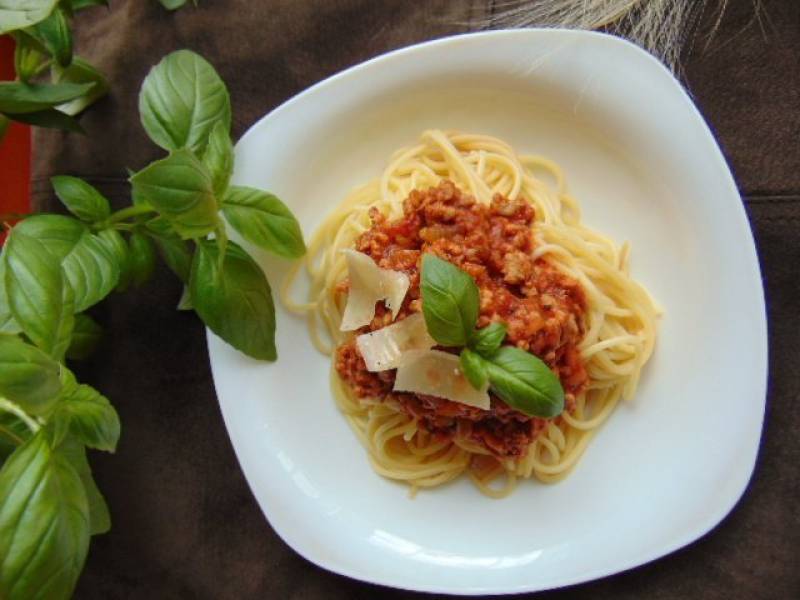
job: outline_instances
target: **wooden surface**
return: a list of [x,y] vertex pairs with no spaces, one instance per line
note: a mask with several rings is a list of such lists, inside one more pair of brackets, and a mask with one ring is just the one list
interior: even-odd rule
[[[113,531],[94,540],[77,598],[291,598],[296,599],[429,598],[406,591],[386,590],[330,574],[306,562],[283,543],[264,520],[237,465],[215,399],[201,324],[192,316],[172,310],[181,294],[178,282],[162,269],[145,289],[109,299],[94,314],[110,333],[97,355],[79,368],[79,376],[105,392],[120,410],[124,430],[117,455],[92,455],[98,483],[111,503]],[[543,598],[759,599],[800,597],[800,422],[798,274],[800,247],[800,4],[795,0],[766,0],[762,28],[753,17],[751,0],[730,0],[728,14],[706,50],[700,37],[686,63],[685,80],[698,105],[715,132],[740,184],[758,243],[768,300],[771,362],[766,424],[755,474],[742,500],[721,524],[697,542],[654,563],[595,582],[542,594]],[[137,168],[159,153],[146,141],[136,120],[136,93],[147,68],[170,49],[192,47],[213,61],[231,88],[236,136],[274,106],[329,74],[392,48],[467,29],[490,12],[491,4],[477,0],[447,1],[299,0],[200,2],[200,6],[165,15],[156,2],[112,1],[112,9],[81,18],[77,50],[108,73],[114,92],[82,118],[88,137],[37,131],[32,195],[38,208],[56,207],[47,180],[55,172],[86,176],[119,204],[126,201],[125,166]]]

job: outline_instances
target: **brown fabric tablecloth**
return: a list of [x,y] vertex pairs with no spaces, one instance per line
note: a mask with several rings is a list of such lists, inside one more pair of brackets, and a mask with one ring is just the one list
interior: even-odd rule
[[[368,585],[329,573],[301,559],[278,538],[261,514],[240,471],[219,412],[209,368],[203,328],[195,316],[173,310],[181,293],[178,281],[163,269],[140,291],[113,296],[94,312],[110,334],[93,358],[78,368],[80,377],[103,391],[118,406],[124,429],[117,455],[91,453],[96,477],[109,502],[114,523],[111,533],[93,539],[87,565],[76,593],[76,598],[291,598],[295,599],[410,598],[422,595]],[[733,167],[755,230],[766,287],[770,328],[770,383],[764,434],[755,473],[743,499],[720,525],[694,544],[656,562],[598,581],[540,595],[549,598],[799,598],[800,590],[800,413],[794,403],[800,400],[800,321],[797,301],[800,254],[800,4],[795,0],[765,0],[762,24],[754,21],[751,0],[731,0],[720,30],[706,50],[700,37],[686,63],[685,80]],[[54,174],[76,174],[94,183],[119,206],[128,201],[124,167],[138,168],[160,154],[139,126],[136,107],[137,90],[150,65],[169,51],[188,46],[213,62],[230,87],[236,136],[282,101],[332,73],[393,48],[473,28],[493,10],[491,0],[256,0],[201,1],[199,6],[167,14],[155,0],[112,0],[110,10],[94,9],[78,17],[77,51],[108,74],[113,92],[82,117],[88,137],[38,130],[34,138],[33,197],[37,209],[58,210],[47,179]]]

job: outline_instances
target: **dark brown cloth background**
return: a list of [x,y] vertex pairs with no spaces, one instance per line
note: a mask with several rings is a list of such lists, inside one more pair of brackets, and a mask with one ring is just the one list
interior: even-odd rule
[[[410,598],[422,595],[363,584],[327,572],[301,559],[276,536],[260,512],[238,467],[216,403],[202,326],[193,315],[174,311],[181,290],[178,282],[162,268],[144,289],[112,297],[94,312],[109,333],[96,356],[78,368],[79,375],[109,396],[120,411],[124,430],[117,455],[92,454],[96,477],[111,506],[113,530],[94,539],[76,598],[290,598],[295,599]],[[800,257],[800,4],[795,0],[765,0],[763,29],[754,21],[751,0],[731,0],[721,28],[706,50],[700,37],[686,63],[686,82],[732,165],[754,226],[766,285],[770,328],[771,375],[763,440],[753,480],[738,506],[716,529],[692,545],[654,563],[600,581],[542,594],[546,598],[800,598],[800,413],[795,405],[800,399],[800,320],[797,300]],[[229,86],[232,95],[235,137],[279,103],[334,72],[393,48],[473,28],[492,11],[491,1],[319,0],[201,0],[200,6],[168,14],[153,0],[112,0],[110,11],[94,9],[78,17],[77,51],[109,75],[112,93],[82,117],[88,137],[45,131],[35,132],[33,194],[37,209],[58,210],[47,179],[54,174],[76,174],[94,183],[119,206],[128,201],[124,167],[138,168],[161,154],[139,127],[136,105],[138,88],[150,65],[170,50],[187,47],[198,51],[214,63]]]

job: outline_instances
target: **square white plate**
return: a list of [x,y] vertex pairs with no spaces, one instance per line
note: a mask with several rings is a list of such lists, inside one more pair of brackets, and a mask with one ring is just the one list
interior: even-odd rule
[[[656,60],[628,42],[600,34],[555,30],[515,30],[459,36],[403,49],[359,65],[320,83],[271,112],[252,127],[237,145],[235,183],[270,189],[291,205],[309,238],[324,216],[355,186],[379,175],[393,149],[413,143],[425,128],[456,129],[502,137],[523,153],[541,153],[561,163],[588,225],[632,245],[632,270],[665,309],[656,350],[633,403],[619,407],[568,479],[554,486],[523,481],[511,497],[498,501],[485,498],[466,480],[409,499],[406,488],[375,475],[363,450],[334,405],[328,383],[329,360],[313,350],[304,321],[288,314],[277,301],[279,362],[273,364],[251,361],[209,334],[209,352],[221,408],[242,469],[265,515],[282,538],[300,554],[322,567],[363,580],[404,588],[465,594],[535,591],[596,578],[648,562],[697,539],[720,521],[740,498],[752,472],[762,429],[767,367],[766,324],[762,286],[753,240],[737,189],[713,136],[681,86]],[[288,264],[265,256],[261,263],[276,287]]]

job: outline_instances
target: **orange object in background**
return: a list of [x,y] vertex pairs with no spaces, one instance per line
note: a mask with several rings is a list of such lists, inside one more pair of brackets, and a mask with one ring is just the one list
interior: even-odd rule
[[[11,123],[5,135],[0,142],[0,213],[19,213],[28,212],[30,208],[30,190],[29,185],[31,158],[31,139],[29,126],[17,123]],[[9,36],[0,36],[0,80],[13,80],[15,76],[14,67],[14,40]]]

